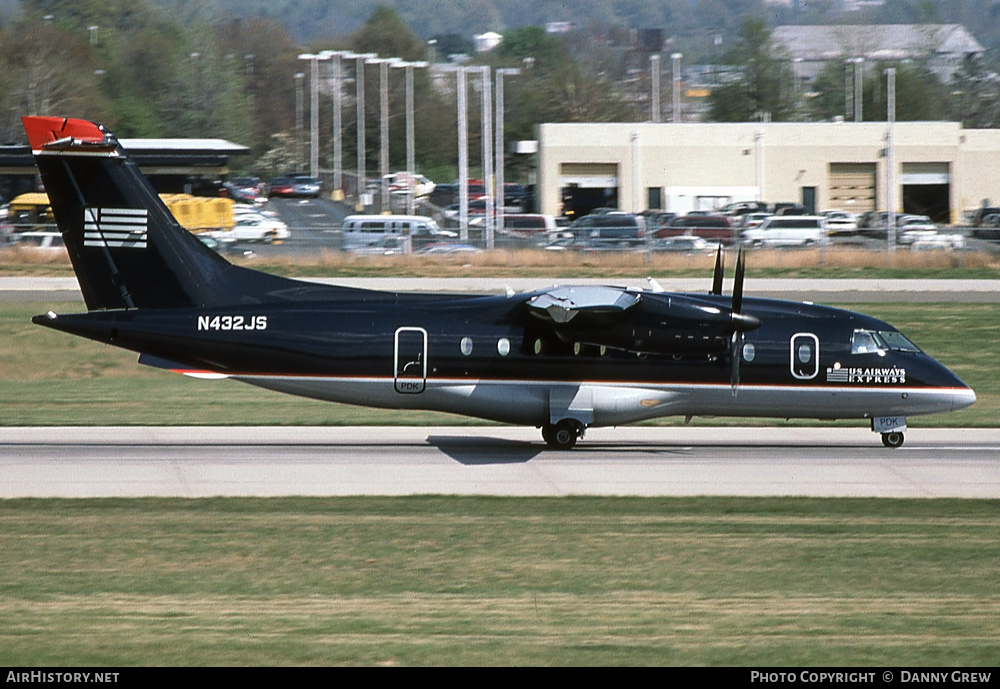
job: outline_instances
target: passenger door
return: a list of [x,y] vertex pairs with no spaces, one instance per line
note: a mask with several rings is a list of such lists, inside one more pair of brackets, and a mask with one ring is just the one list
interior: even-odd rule
[[427,332],[423,328],[415,327],[401,327],[396,330],[394,340],[394,386],[397,393],[406,394],[418,394],[424,391],[426,384],[427,362]]

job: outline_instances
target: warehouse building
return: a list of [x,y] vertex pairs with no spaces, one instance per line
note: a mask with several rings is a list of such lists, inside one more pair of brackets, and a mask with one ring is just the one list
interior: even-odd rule
[[887,124],[883,122],[843,123],[723,123],[661,124],[645,123],[545,124],[538,127],[538,196],[541,213],[581,215],[601,206],[636,212],[649,208],[681,212],[715,209],[732,201],[796,202],[811,211],[836,208],[858,213],[887,209],[888,155],[894,160],[895,210],[931,216],[936,222],[959,223],[965,211],[1000,200],[1000,130],[968,130],[954,122],[903,122],[894,124],[891,151],[887,150]]

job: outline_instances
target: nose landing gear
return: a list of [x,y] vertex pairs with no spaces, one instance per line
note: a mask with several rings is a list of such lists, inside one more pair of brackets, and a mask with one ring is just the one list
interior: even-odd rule
[[897,448],[902,446],[904,441],[904,434],[901,432],[895,431],[897,432],[889,432],[881,434],[882,441],[885,446],[891,448]]
[[904,441],[904,432],[906,429],[906,418],[902,416],[895,417],[876,417],[872,418],[872,431],[881,434],[882,441],[885,446],[891,448],[898,448],[902,446]]

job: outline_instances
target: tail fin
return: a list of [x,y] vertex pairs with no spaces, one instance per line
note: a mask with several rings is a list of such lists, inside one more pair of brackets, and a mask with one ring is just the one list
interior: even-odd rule
[[[74,267],[88,310],[214,306],[253,301],[282,278],[273,278],[231,265],[179,225],[142,173],[108,130],[85,120],[35,116],[22,118],[54,215]],[[249,280],[247,273],[260,276]]]

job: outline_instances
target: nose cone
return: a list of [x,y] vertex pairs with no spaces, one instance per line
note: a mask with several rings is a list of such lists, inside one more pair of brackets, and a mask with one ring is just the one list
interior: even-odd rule
[[972,389],[966,386],[966,387],[955,390],[952,395],[952,411],[957,411],[971,406],[976,400],[976,394]]

